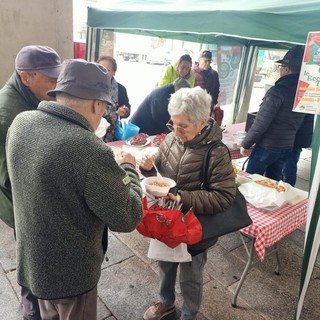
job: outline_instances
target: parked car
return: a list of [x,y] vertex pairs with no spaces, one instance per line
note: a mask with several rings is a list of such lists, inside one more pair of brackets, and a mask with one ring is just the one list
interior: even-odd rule
[[122,57],[124,61],[131,61],[138,62],[139,60],[139,55],[140,57],[139,53],[134,53],[124,52],[120,52],[122,53],[118,53],[120,54],[118,55]]
[[151,51],[147,54],[146,61],[149,64],[154,64],[169,65],[171,62],[170,53],[169,51],[165,51],[156,49]]

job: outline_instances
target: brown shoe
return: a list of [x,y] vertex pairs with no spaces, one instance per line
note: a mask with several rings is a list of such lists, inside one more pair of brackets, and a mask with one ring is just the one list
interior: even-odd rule
[[175,306],[174,304],[170,305],[166,305],[160,302],[155,302],[157,303],[153,303],[146,311],[143,317],[144,320],[159,320],[175,311]]

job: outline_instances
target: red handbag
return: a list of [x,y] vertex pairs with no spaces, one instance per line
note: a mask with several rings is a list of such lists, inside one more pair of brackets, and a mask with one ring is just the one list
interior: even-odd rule
[[185,216],[181,211],[162,207],[155,203],[151,207],[147,208],[147,199],[143,198],[143,216],[142,220],[136,229],[141,234],[147,237],[157,239],[163,242],[169,247],[173,248],[183,242],[189,245],[194,244],[202,240],[202,226],[192,211],[189,211]]
[[224,112],[220,107],[218,104],[216,105],[215,105],[213,109],[211,117],[212,116],[218,124],[219,125],[223,124],[222,123],[223,118],[224,114]]

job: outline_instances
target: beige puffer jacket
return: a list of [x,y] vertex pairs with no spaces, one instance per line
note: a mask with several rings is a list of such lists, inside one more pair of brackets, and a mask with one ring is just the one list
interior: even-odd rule
[[184,144],[179,141],[172,132],[168,135],[161,145],[155,159],[155,162],[160,172],[163,176],[170,177],[176,181],[178,192],[181,196],[182,208],[181,210],[186,213],[191,207],[195,214],[212,214],[220,212],[229,207],[234,200],[236,191],[235,176],[228,151],[224,146],[212,149],[208,172],[210,176],[210,191],[205,190],[201,190],[199,177],[208,143],[222,139],[222,132],[219,126],[215,123],[213,119],[210,119],[207,127],[200,135]]
[[213,141],[220,140],[222,137],[221,128],[210,118],[207,129],[203,133],[192,140],[184,144],[178,141],[173,133],[169,134],[160,146],[159,151],[156,156],[155,162],[160,172],[164,176],[169,177],[175,180],[177,184],[178,191],[181,196],[182,205],[182,211],[187,212],[191,207],[196,214],[213,214],[221,211],[229,207],[234,200],[236,191],[235,180],[235,176],[229,154],[225,147],[218,147],[212,150],[208,173],[210,176],[210,191],[204,190],[200,190],[200,184],[199,177],[205,153],[207,149],[207,144]]

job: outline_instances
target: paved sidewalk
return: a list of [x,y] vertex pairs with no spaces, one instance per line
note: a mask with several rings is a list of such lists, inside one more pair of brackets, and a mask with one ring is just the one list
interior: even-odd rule
[[[271,256],[250,271],[238,297],[238,308],[232,308],[231,303],[232,295],[238,282],[246,262],[247,256],[238,234],[234,233],[220,238],[217,245],[208,252],[208,261],[205,269],[203,301],[198,320],[293,320],[297,304],[304,239],[304,227],[295,231],[280,241],[279,246],[281,264],[280,277],[274,274],[276,263],[275,257]],[[98,287],[99,300],[98,305],[98,320],[141,320],[144,312],[152,301],[157,300],[158,282],[158,274],[157,263],[147,259],[147,253],[149,240],[143,237],[135,231],[128,234],[110,233],[109,240],[108,262],[103,262],[101,278]],[[20,312],[19,291],[16,281],[15,245],[12,230],[0,221],[0,237],[1,241],[0,254],[0,320],[15,320],[22,319]],[[313,320],[320,319],[320,263],[318,259],[307,294],[301,320]],[[307,190],[310,170],[310,153],[306,152],[302,154],[299,166],[297,186]],[[179,310],[181,306],[181,297],[179,287],[177,285],[177,315],[179,320]]]

